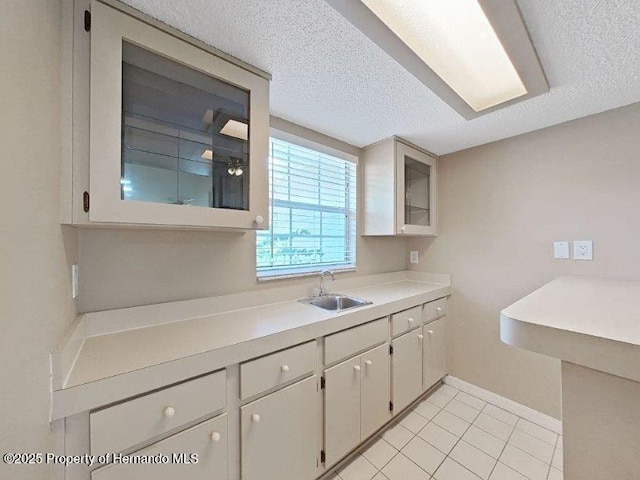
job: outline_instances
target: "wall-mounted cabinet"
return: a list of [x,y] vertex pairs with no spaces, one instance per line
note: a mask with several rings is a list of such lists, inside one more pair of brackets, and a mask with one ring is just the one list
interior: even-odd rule
[[163,28],[157,23],[142,21],[139,14],[94,0],[90,2],[75,0],[73,45],[69,63],[71,70],[66,78],[70,81],[72,143],[68,149],[70,165],[65,165],[62,222],[75,225],[105,225],[254,229],[267,228],[268,194],[269,79],[267,75],[224,57]]
[[390,236],[397,235],[432,236],[436,235],[437,206],[436,201],[437,159],[426,152],[419,149],[396,137],[365,147],[364,160],[364,235]]

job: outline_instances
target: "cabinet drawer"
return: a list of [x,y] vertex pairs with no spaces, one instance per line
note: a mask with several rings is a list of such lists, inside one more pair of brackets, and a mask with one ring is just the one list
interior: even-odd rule
[[[195,426],[137,452],[131,455],[151,456],[161,454],[169,457],[169,462],[165,464],[114,464],[97,469],[91,473],[91,480],[174,480],[178,478],[187,478],[191,480],[227,480],[227,416],[224,414]],[[174,455],[184,454],[179,463]],[[192,454],[197,454],[197,463],[193,463]]]
[[158,391],[90,414],[90,431],[91,453],[95,455],[114,452],[118,452],[205,416],[226,406],[226,371],[223,370]]
[[413,329],[421,325],[422,315],[422,306],[417,306],[406,310],[402,311],[391,316],[392,332],[392,336],[397,336],[405,332]]
[[445,297],[425,304],[423,314],[424,322],[427,323],[435,319],[443,316],[447,314],[447,298]]
[[370,347],[388,340],[388,316],[381,319],[356,327],[325,337],[325,364],[329,365],[342,359],[361,352]]
[[245,399],[314,371],[316,365],[317,351],[316,343],[313,341],[284,350],[241,364],[241,398]]

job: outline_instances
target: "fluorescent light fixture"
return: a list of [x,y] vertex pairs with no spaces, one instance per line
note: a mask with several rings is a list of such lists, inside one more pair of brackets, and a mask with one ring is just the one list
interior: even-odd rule
[[549,85],[516,0],[324,0],[398,63],[464,118],[470,120],[497,110],[548,92]]
[[201,158],[204,159],[209,160],[213,160],[213,153],[211,149],[207,149],[202,153]]
[[361,0],[364,4],[463,99],[476,112],[495,106],[526,94],[526,89],[504,48],[477,0]]
[[248,140],[248,124],[231,119],[229,119],[220,131],[221,134],[241,139],[242,140]]

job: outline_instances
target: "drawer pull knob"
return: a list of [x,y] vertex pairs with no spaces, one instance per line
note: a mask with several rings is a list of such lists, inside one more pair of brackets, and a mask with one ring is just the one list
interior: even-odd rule
[[437,313],[441,313],[442,312],[442,308],[440,307],[436,307],[436,311]]
[[252,416],[251,418],[253,422],[257,422],[256,423],[261,421],[261,418],[259,414],[252,414]]
[[175,415],[175,411],[174,407],[169,406],[165,408],[163,413],[166,418],[170,418],[174,416]]
[[409,323],[413,323],[414,322],[414,318],[410,317],[409,316],[408,321]]
[[401,232],[404,233],[406,232],[406,226],[402,226],[400,229]]
[[361,369],[360,365],[354,365],[354,367],[353,367],[355,371],[360,371]]
[[417,337],[420,341],[421,340],[425,337],[421,334],[418,334]]
[[219,442],[221,439],[221,435],[219,432],[215,431],[211,433],[211,440],[214,442]]
[[370,360],[365,360],[365,364],[368,366],[372,366],[373,362]]
[[255,223],[258,225],[262,225],[264,223],[264,219],[263,216],[259,215],[257,215],[255,219]]
[[282,365],[281,367],[281,371],[286,373],[290,371],[290,367],[287,365]]
[[434,330],[427,330],[428,335],[431,336],[432,336],[434,332],[432,331]]

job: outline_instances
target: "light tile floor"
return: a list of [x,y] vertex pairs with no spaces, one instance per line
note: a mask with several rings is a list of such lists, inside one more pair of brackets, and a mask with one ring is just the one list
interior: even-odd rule
[[396,421],[367,448],[334,474],[331,480],[562,480],[562,437],[553,432],[468,394],[446,385],[442,386]]

